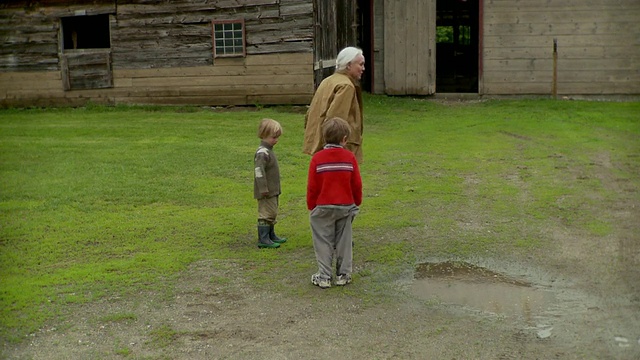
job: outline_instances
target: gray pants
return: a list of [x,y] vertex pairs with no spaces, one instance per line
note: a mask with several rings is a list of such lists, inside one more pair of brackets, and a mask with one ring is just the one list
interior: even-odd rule
[[332,205],[324,205],[315,207],[310,213],[310,222],[315,253],[318,264],[318,270],[322,279],[332,279],[332,270],[333,252],[336,251],[336,275],[351,275],[352,271],[352,221],[360,209],[355,205],[342,206]]

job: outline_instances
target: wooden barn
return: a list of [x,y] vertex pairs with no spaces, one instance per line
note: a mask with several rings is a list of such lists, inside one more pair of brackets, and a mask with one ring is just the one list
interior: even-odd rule
[[5,106],[24,105],[78,105],[86,102],[105,103],[228,105],[259,104],[301,104],[309,102],[314,90],[313,61],[314,8],[312,0],[120,0],[65,1],[61,0],[21,1],[4,0],[0,5],[0,104]]
[[539,95],[545,96],[562,95],[594,97],[640,95],[640,2],[636,0],[104,0],[51,0],[29,1],[3,0],[0,4],[0,106],[82,105],[88,101],[103,103],[222,105],[285,104],[308,104],[319,81],[333,71],[336,53],[344,46],[355,45],[363,48],[367,61],[363,87],[368,92],[393,95],[431,95],[439,93],[467,93],[482,96]]
[[452,92],[486,95],[554,95],[603,96],[640,95],[640,1],[636,0],[373,0],[373,38],[368,46],[373,60],[373,91],[377,93],[424,95]]

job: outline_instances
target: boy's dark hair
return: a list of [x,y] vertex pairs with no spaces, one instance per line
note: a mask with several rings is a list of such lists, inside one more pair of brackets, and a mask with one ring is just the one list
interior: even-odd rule
[[348,123],[343,119],[338,117],[334,117],[327,120],[323,123],[322,127],[322,131],[324,139],[326,144],[340,144],[346,135],[347,139],[351,134],[351,129]]

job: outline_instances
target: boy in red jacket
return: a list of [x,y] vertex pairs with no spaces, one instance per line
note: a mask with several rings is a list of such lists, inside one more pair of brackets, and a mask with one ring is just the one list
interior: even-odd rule
[[311,160],[308,173],[307,200],[307,206],[310,211],[310,222],[315,253],[318,264],[318,272],[311,277],[311,282],[322,288],[331,288],[333,253],[334,249],[336,253],[336,285],[341,286],[351,282],[352,266],[352,222],[359,209],[362,199],[362,182],[357,161],[353,153],[344,148],[350,135],[350,126],[346,121],[340,118],[331,118],[322,125],[323,137],[326,143],[323,149],[315,154]]

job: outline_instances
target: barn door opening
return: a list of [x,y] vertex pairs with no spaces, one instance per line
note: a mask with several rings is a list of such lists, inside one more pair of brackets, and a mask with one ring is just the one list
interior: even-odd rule
[[440,93],[477,93],[478,89],[479,27],[479,0],[437,0],[436,11],[436,91]]
[[374,46],[373,23],[374,0],[362,0],[355,2],[358,6],[357,12],[359,28],[357,45],[363,50],[363,54],[365,58],[365,69],[361,81],[362,90],[373,93],[374,91]]

